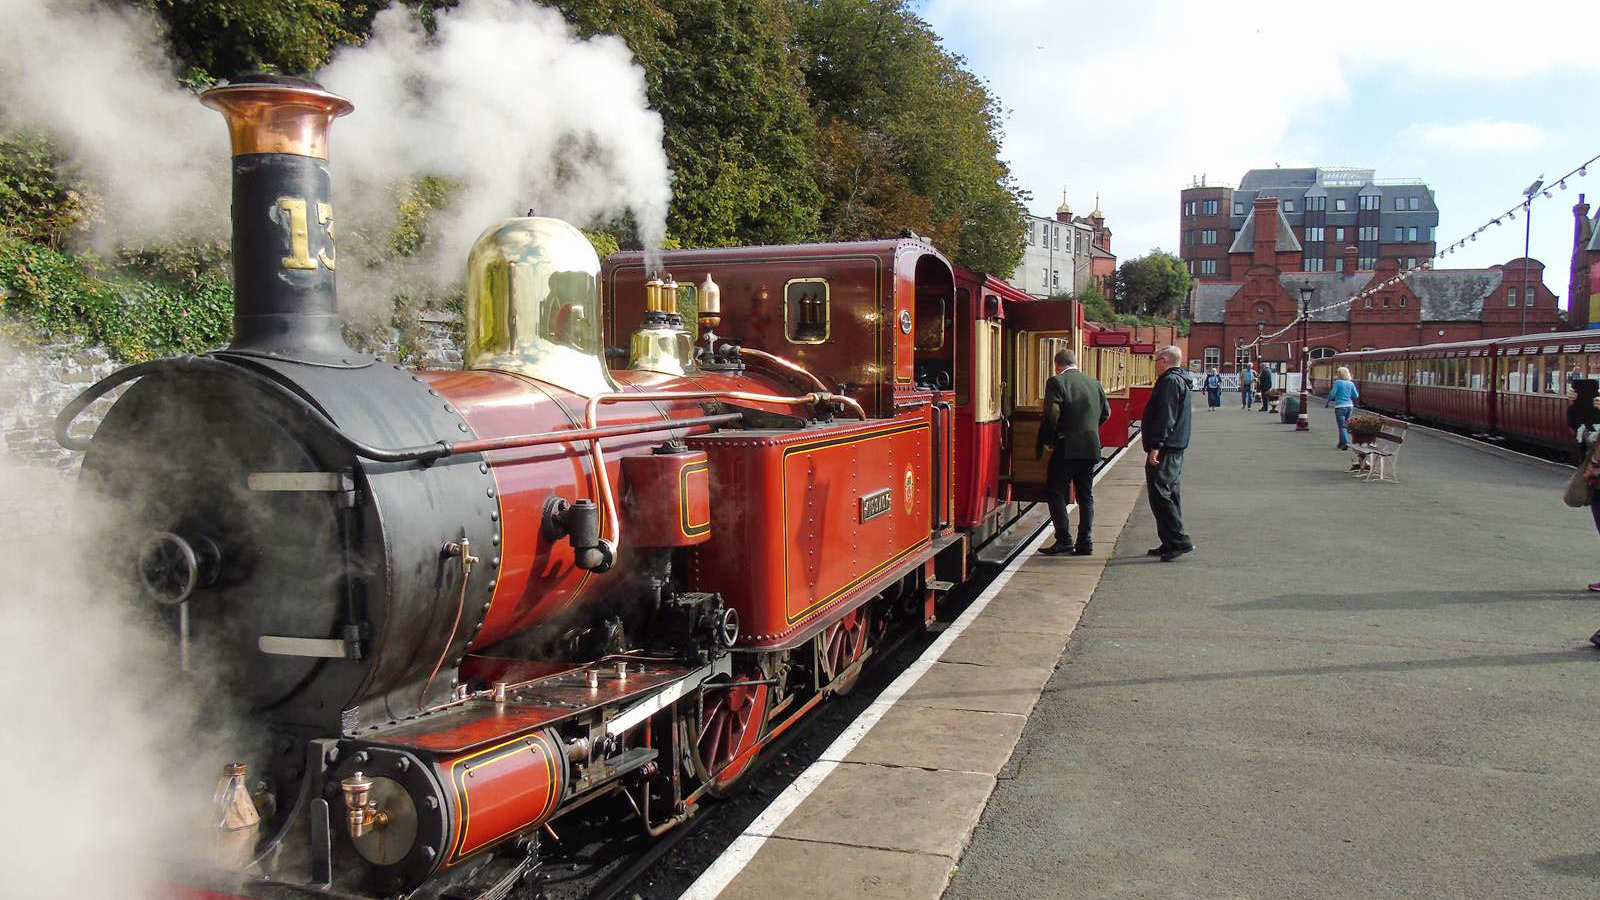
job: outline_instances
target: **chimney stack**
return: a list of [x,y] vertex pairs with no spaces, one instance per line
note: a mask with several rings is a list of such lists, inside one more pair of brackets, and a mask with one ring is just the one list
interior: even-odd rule
[[1278,239],[1278,199],[1271,197],[1258,197],[1253,201],[1254,226],[1253,249],[1253,263],[1259,265],[1274,265],[1276,260],[1276,247]]
[[1357,266],[1359,258],[1359,248],[1353,245],[1348,245],[1344,247],[1342,252],[1345,263],[1345,273],[1351,274],[1357,271]]
[[253,74],[203,93],[200,102],[226,117],[232,144],[232,250],[234,274],[234,335],[228,351],[333,366],[356,365],[356,355],[341,337],[335,287],[334,213],[328,164],[329,131],[333,120],[353,110],[353,104],[307,80]]

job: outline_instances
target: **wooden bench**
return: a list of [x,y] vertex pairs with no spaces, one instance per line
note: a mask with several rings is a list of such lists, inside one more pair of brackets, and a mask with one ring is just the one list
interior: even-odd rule
[[1365,481],[1387,481],[1398,484],[1397,465],[1398,457],[1407,427],[1406,423],[1385,417],[1379,435],[1371,444],[1353,444],[1351,448],[1361,463],[1355,475]]

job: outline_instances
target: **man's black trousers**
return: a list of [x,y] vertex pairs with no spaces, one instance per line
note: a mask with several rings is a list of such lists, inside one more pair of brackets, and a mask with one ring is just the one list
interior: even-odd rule
[[1060,443],[1052,451],[1047,470],[1047,500],[1057,544],[1072,544],[1068,508],[1068,487],[1075,493],[1079,513],[1078,546],[1092,543],[1093,499],[1093,477],[1097,459],[1064,459]]
[[1146,462],[1145,471],[1149,504],[1155,519],[1161,547],[1169,549],[1187,548],[1193,545],[1183,526],[1179,488],[1184,450],[1161,449],[1159,465],[1151,466]]

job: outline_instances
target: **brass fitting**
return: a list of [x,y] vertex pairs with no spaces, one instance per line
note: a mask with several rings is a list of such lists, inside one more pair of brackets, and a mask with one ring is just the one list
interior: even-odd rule
[[358,770],[350,776],[341,780],[340,785],[347,810],[347,826],[351,839],[359,839],[374,830],[384,827],[388,822],[388,815],[377,808],[377,803],[369,798],[374,782]]
[[703,282],[698,285],[697,293],[698,301],[698,319],[702,329],[709,329],[717,327],[721,320],[720,287],[708,272]]
[[661,312],[661,302],[663,283],[661,279],[654,277],[645,282],[645,299],[647,312]]
[[213,859],[219,867],[236,868],[244,865],[253,853],[260,821],[259,812],[245,784],[247,768],[244,763],[232,763],[225,766],[213,800],[217,818],[217,836]]

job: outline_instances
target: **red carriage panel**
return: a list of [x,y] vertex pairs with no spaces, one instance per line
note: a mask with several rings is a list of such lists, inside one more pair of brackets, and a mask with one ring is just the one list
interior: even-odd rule
[[884,421],[788,432],[749,432],[691,438],[688,444],[707,453],[711,463],[712,539],[693,553],[693,582],[698,589],[718,591],[740,615],[743,647],[782,646],[832,609],[858,599],[875,579],[921,561],[917,552],[930,546],[930,486],[931,424],[923,413]]

